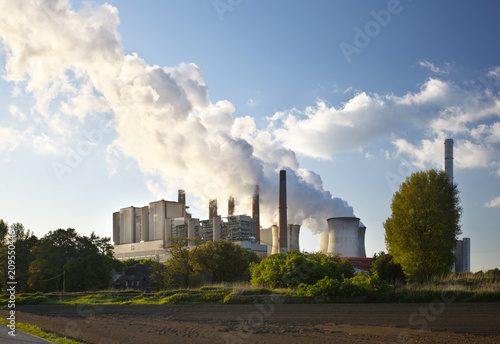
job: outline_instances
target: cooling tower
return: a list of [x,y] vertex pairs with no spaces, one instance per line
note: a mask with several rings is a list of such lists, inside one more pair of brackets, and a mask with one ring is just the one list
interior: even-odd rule
[[358,247],[359,251],[357,257],[361,257],[366,258],[365,243],[365,237],[366,227],[362,224],[361,223],[358,229]]
[[252,204],[252,218],[256,220],[255,227],[255,239],[256,243],[260,243],[260,219],[259,190],[259,185],[256,185],[255,190],[253,197]]
[[271,228],[263,228],[259,230],[260,234],[260,242],[258,242],[262,245],[266,245],[267,247],[267,256],[271,255],[272,253],[272,249],[273,245],[272,244],[272,232]]
[[329,238],[328,233],[322,232],[320,235],[320,252],[327,253],[328,249],[328,240]]
[[287,204],[286,181],[286,173],[285,169],[280,171],[279,194],[279,252],[286,252],[288,239],[287,236]]
[[328,253],[338,253],[342,257],[357,257],[359,254],[359,243],[358,238],[359,218],[353,217],[335,217],[327,220],[329,230]]
[[294,224],[296,225],[291,225],[292,227],[290,242],[290,244],[289,248],[300,252],[299,237],[300,231],[300,227],[302,226]]
[[228,199],[228,216],[232,216],[234,215],[235,205],[235,201],[234,197],[230,196]]
[[444,144],[445,146],[445,172],[448,176],[451,182],[453,182],[453,139],[446,139]]
[[271,226],[272,236],[272,254],[279,253],[279,236],[278,227],[277,225],[273,225]]

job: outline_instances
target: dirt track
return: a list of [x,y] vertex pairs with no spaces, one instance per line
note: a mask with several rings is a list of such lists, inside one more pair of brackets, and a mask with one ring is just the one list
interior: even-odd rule
[[[261,305],[156,305],[134,306],[18,306],[17,321],[35,324],[45,330],[54,332],[90,343],[122,344],[151,343],[347,343],[500,343],[500,303],[427,303],[423,304],[387,304]],[[0,310],[0,316],[6,318],[7,310]]]

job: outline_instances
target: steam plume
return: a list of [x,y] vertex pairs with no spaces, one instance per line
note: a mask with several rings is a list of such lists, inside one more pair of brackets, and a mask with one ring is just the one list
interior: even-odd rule
[[[173,67],[150,66],[136,54],[125,55],[117,28],[119,24],[118,10],[107,4],[96,7],[87,6],[77,11],[73,10],[68,0],[25,0],[21,1],[1,1],[0,6],[0,34],[7,52],[5,78],[35,97],[36,103],[31,114],[46,123],[54,123],[54,119],[64,122],[68,118],[77,118],[81,123],[91,114],[112,114],[117,137],[107,148],[110,160],[118,156],[131,157],[137,161],[140,169],[146,176],[160,176],[165,187],[171,189],[184,188],[188,194],[195,195],[204,208],[210,199],[227,200],[231,195],[237,198],[236,211],[249,214],[256,185],[260,185],[260,200],[261,222],[265,227],[277,222],[278,215],[278,174],[280,169],[287,169],[289,223],[300,223],[314,232],[326,230],[326,219],[335,216],[353,216],[353,210],[347,203],[324,190],[320,176],[310,171],[300,168],[294,152],[279,145],[269,132],[257,130],[254,120],[249,117],[235,117],[234,105],[226,100],[210,102],[203,73],[195,63],[183,63]],[[47,134],[56,136],[55,126],[48,126]]]

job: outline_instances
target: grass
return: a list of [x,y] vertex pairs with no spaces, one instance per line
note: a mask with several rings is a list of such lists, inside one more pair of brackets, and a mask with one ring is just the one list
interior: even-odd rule
[[[89,305],[93,304],[104,305],[137,305],[160,304],[212,304],[235,303],[266,303],[275,302],[276,298],[283,296],[287,303],[301,303],[320,302],[305,298],[297,297],[297,292],[292,289],[276,289],[261,287],[256,287],[247,282],[239,282],[235,283],[220,283],[197,288],[165,290],[152,294],[143,294],[139,292],[130,290],[118,292],[111,291],[73,293],[21,293],[16,296],[16,305],[44,304],[51,305]],[[443,297],[443,293],[453,296],[453,302],[500,302],[500,276],[489,276],[485,274],[464,273],[436,277],[424,283],[409,283],[397,286],[387,293],[371,292],[364,302],[429,302]],[[5,307],[9,299],[9,294],[0,295],[0,307]],[[340,302],[333,298],[321,301],[322,302]]]
[[[59,337],[55,334],[46,332],[42,330],[37,326],[24,323],[16,323],[16,329],[24,332],[29,333],[38,337],[43,338],[54,343],[61,344],[83,344],[83,343],[64,337]],[[6,319],[0,318],[0,323],[5,325],[9,325],[9,323]]]

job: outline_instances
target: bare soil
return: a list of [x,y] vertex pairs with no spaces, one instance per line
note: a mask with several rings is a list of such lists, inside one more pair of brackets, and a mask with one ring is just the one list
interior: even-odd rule
[[[240,305],[140,305],[84,306],[50,306],[44,305],[18,306],[16,314],[18,322],[34,324],[45,330],[88,343],[102,344],[173,343],[315,343],[500,343],[500,303],[445,303],[435,302],[418,304],[312,304],[294,305],[290,304]],[[7,310],[0,310],[0,317],[7,318]]]

